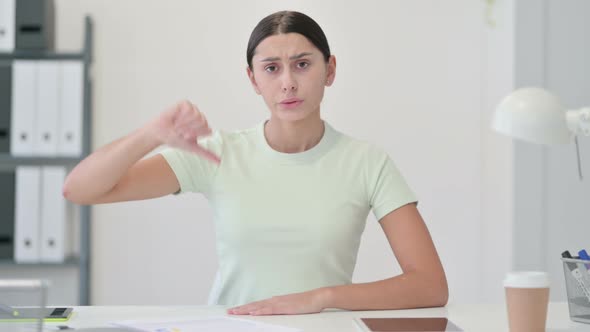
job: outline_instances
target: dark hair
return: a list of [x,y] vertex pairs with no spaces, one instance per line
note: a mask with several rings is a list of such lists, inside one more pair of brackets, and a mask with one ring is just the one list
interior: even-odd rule
[[248,66],[252,69],[252,60],[257,46],[266,38],[273,35],[292,33],[298,33],[304,36],[316,47],[321,51],[327,63],[331,54],[326,36],[319,25],[310,17],[302,13],[294,11],[279,11],[264,18],[259,22],[252,32],[247,47],[247,58]]

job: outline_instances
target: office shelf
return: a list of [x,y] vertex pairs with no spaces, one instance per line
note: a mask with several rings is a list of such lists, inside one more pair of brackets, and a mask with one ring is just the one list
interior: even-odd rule
[[0,170],[10,170],[14,169],[18,166],[30,166],[53,165],[74,165],[78,163],[82,160],[81,158],[69,157],[17,157],[4,153],[0,153]]
[[31,59],[74,60],[85,60],[90,64],[92,53],[92,33],[93,35],[92,26],[92,21],[90,17],[86,15],[85,22],[85,28],[84,45],[82,51],[78,52],[60,52],[49,50],[16,50],[12,52],[0,52],[0,60]]
[[[36,166],[47,165],[74,166],[90,153],[91,141],[91,84],[89,72],[92,61],[93,26],[91,17],[86,16],[83,46],[81,52],[61,52],[41,50],[16,50],[12,52],[0,52],[0,61],[27,60],[78,60],[83,62],[83,80],[84,84],[82,132],[82,155],[78,157],[27,157],[13,156],[7,153],[0,153],[0,170],[12,170],[19,166],[27,165]],[[45,262],[33,263],[17,263],[12,260],[0,260],[0,267],[4,268],[15,267],[40,267],[44,268],[75,267],[79,268],[79,305],[87,305],[91,302],[89,298],[90,272],[90,233],[90,206],[80,206],[79,235],[80,250],[76,257],[71,257],[60,263],[49,263]]]
[[0,60],[9,60],[20,59],[18,60],[27,59],[39,59],[62,60],[83,60],[86,54],[82,53],[61,53],[49,51],[17,51],[8,53],[6,52],[0,52]]
[[9,260],[5,259],[0,260],[0,266],[7,267],[11,266],[28,267],[51,266],[57,266],[55,267],[64,266],[78,266],[80,263],[80,259],[77,257],[71,257],[62,262],[57,263],[51,262],[40,262],[22,263],[18,263],[13,260]]

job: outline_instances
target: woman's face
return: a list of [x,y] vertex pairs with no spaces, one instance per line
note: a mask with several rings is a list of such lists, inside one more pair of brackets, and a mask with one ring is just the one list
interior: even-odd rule
[[320,105],[324,92],[324,87],[332,85],[335,75],[335,59],[332,55],[327,64],[324,60],[323,54],[303,35],[296,33],[288,33],[270,36],[263,40],[257,47],[252,60],[252,69],[248,68],[248,75],[256,92],[263,97],[273,117],[286,121],[297,121],[302,120],[311,115],[319,113]]

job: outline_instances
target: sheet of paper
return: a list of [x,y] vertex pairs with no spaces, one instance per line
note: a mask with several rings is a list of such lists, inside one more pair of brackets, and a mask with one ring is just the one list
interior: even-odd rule
[[233,332],[237,331],[244,332],[301,332],[301,330],[287,327],[259,322],[250,320],[233,318],[220,316],[221,317],[214,317],[186,320],[164,321],[123,321],[111,323],[116,326],[134,329],[139,331],[150,332]]

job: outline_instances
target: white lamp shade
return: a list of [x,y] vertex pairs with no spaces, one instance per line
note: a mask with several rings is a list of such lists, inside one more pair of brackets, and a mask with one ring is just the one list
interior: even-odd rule
[[572,138],[572,134],[567,126],[566,117],[566,111],[557,97],[545,90],[540,88],[523,88],[515,91],[503,99],[496,109],[492,125],[495,130],[501,133],[515,138],[534,143],[543,144],[562,144],[569,143]]

